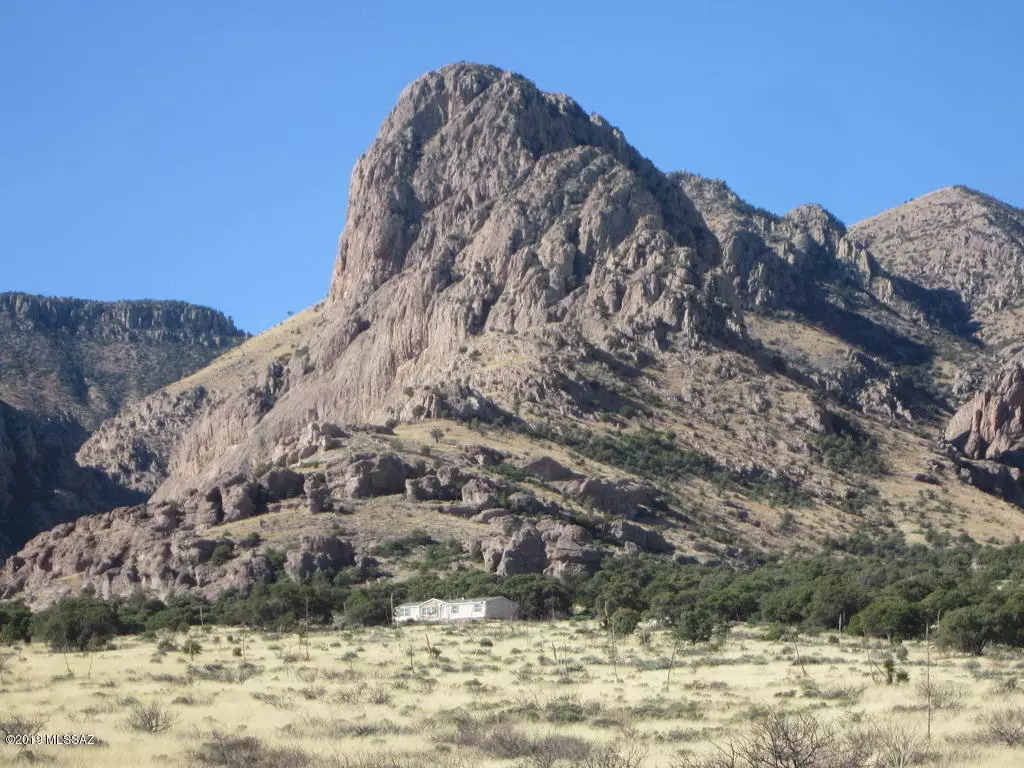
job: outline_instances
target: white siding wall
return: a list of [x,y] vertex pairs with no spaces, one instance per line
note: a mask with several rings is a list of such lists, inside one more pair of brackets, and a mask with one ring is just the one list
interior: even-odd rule
[[450,602],[434,599],[418,605],[399,606],[396,610],[395,621],[399,622],[412,621],[434,622],[492,618],[497,619],[511,619],[516,617],[517,604],[505,598],[497,598],[487,601],[454,601]]

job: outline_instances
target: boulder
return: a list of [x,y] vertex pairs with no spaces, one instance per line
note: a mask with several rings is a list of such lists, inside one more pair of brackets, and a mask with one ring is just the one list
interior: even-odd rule
[[262,497],[263,490],[259,483],[252,481],[247,481],[232,485],[222,492],[223,502],[223,518],[222,522],[227,523],[247,518],[256,515],[265,510],[264,501]]
[[223,522],[224,514],[222,500],[222,493],[220,487],[214,486],[207,491],[201,498],[196,509],[195,516],[195,521],[197,525],[204,527],[209,527]]
[[524,465],[522,468],[536,477],[546,482],[556,482],[572,480],[580,478],[578,474],[569,469],[556,460],[548,456],[543,456]]
[[461,493],[463,504],[476,509],[481,509],[497,506],[498,496],[498,489],[494,484],[481,478],[473,478],[463,485]]
[[339,486],[344,495],[354,498],[360,498],[405,493],[405,480],[416,476],[416,470],[405,462],[400,456],[390,453],[381,454],[360,454],[339,465],[329,465],[328,469],[332,472],[338,471],[340,475]]
[[608,528],[608,535],[617,542],[624,545],[631,544],[641,551],[657,553],[666,553],[671,552],[673,548],[660,533],[625,520],[614,520]]
[[266,488],[266,497],[268,502],[277,502],[303,495],[305,478],[302,474],[286,468],[276,468],[267,473],[262,482]]
[[613,480],[605,478],[587,478],[569,482],[563,490],[565,495],[591,507],[612,514],[620,515],[632,519],[638,516],[646,508],[653,507],[657,502],[659,495],[657,490],[647,485],[631,480]]
[[544,571],[547,575],[562,576],[568,572],[589,573],[595,571],[604,555],[601,550],[593,546],[591,534],[581,526],[559,522],[542,522],[539,526],[542,530],[541,538],[544,543],[548,564]]
[[[548,564],[546,545],[540,533],[535,527],[526,526],[515,533],[501,551],[494,571],[503,576],[519,574],[536,573],[543,573]],[[485,551],[485,562],[495,560],[493,552],[489,557]]]
[[437,500],[441,498],[441,484],[436,474],[428,474],[421,478],[410,478],[405,481],[405,497],[411,501],[426,501]]
[[469,457],[472,462],[479,466],[494,466],[502,463],[505,459],[505,454],[495,449],[486,446],[478,445],[472,445],[463,447],[463,453]]
[[153,510],[153,529],[161,533],[168,533],[176,529],[182,520],[183,514],[179,506],[176,504],[166,503],[157,504]]
[[512,511],[502,508],[496,508],[492,509],[486,509],[476,514],[472,518],[474,521],[486,523],[505,518],[511,515]]
[[331,450],[341,447],[348,436],[345,432],[335,425],[328,422],[310,422],[295,441],[293,446],[286,455],[290,458],[293,453],[299,460],[307,458],[319,452]]
[[334,536],[303,536],[299,548],[288,553],[285,565],[285,571],[293,580],[300,581],[319,571],[332,575],[342,568],[355,565],[354,551],[351,543]]
[[312,472],[305,477],[303,489],[306,496],[309,511],[314,514],[329,511],[332,507],[330,487],[323,472]]

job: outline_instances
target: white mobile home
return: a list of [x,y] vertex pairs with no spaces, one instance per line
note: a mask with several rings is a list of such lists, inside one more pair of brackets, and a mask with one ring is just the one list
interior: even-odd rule
[[467,598],[452,600],[430,599],[420,603],[404,603],[395,608],[394,622],[420,621],[427,622],[444,622],[474,619],[514,619],[518,611],[518,604],[504,597],[495,597]]

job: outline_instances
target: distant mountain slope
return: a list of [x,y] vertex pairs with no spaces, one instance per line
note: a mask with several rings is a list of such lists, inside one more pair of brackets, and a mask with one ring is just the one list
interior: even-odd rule
[[73,458],[91,430],[132,400],[196,370],[246,338],[221,312],[181,302],[163,301],[102,302],[7,293],[0,294],[0,557],[40,530],[87,513],[145,497],[137,493],[126,493],[97,472],[82,469]]
[[987,338],[1007,339],[1020,331],[1018,310],[1024,305],[1024,211],[966,187],[952,186],[923,196],[854,225],[849,230],[851,237],[864,244],[886,269],[926,288],[947,291],[956,295],[967,305]]
[[38,413],[68,415],[89,431],[127,402],[193,372],[247,337],[226,317],[218,311],[181,302],[165,301],[135,301],[105,302],[5,293],[0,294],[0,399],[16,407]]

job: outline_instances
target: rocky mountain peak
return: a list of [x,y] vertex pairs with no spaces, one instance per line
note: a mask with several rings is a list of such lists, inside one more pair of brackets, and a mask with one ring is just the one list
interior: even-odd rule
[[998,321],[998,313],[1024,305],[1024,211],[965,187],[953,186],[925,195],[852,226],[849,234],[868,248],[886,270],[932,290],[942,290],[960,298],[980,322]]
[[[332,300],[360,299],[406,267],[422,266],[432,254],[459,248],[459,239],[471,238],[484,224],[490,205],[526,182],[543,157],[588,147],[599,151],[579,155],[588,165],[600,154],[652,185],[658,214],[676,239],[692,241],[693,212],[650,163],[629,146],[621,132],[598,115],[588,115],[576,102],[564,95],[544,93],[525,77],[491,67],[462,63],[428,73],[406,88],[384,123],[373,146],[358,162],[352,178],[346,227],[340,246],[330,291]],[[703,267],[709,267],[714,255],[705,248]],[[596,167],[588,175],[601,173]]]

